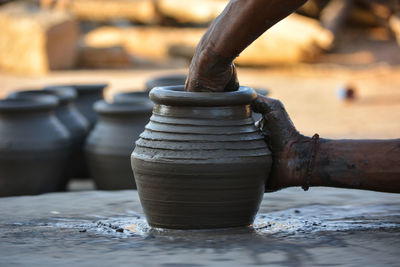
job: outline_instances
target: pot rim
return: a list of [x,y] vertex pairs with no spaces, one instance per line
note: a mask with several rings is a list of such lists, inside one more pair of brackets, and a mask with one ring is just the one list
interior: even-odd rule
[[137,98],[141,99],[145,97],[148,97],[149,93],[148,91],[119,91],[121,92],[116,92],[113,97],[115,101],[116,96],[117,97],[120,97],[125,96],[131,98]]
[[59,99],[61,103],[65,103],[74,101],[77,97],[77,92],[71,87],[57,87],[53,88],[45,88],[42,90],[51,95],[57,96]]
[[13,92],[8,95],[8,99],[9,98],[17,99],[15,98],[27,99],[34,98],[42,96],[53,96],[57,98],[59,102],[59,104],[62,104],[70,102],[74,100],[77,96],[75,90],[69,87],[59,87],[61,88],[57,88],[42,90],[25,90],[17,91]]
[[[183,82],[182,84],[184,84],[187,78],[187,75],[182,73],[181,74],[177,73],[175,74],[171,74],[160,76],[155,77],[146,81],[146,90],[149,91],[153,88],[159,86],[161,85],[159,84],[165,84],[165,86],[180,85],[182,85],[180,84],[171,84],[172,82],[179,81],[179,83],[183,80]],[[156,86],[153,85],[156,84]]]
[[43,88],[44,90],[49,89],[63,87],[70,87],[76,90],[76,91],[78,95],[82,93],[90,93],[94,92],[103,91],[108,85],[108,83],[90,83],[86,84],[69,84],[59,85],[47,86]]
[[203,107],[222,106],[245,105],[250,104],[257,96],[256,92],[252,88],[241,85],[237,91],[227,92],[184,92],[184,85],[180,86],[175,86],[155,87],[150,92],[150,98],[154,103],[173,106],[192,106]]
[[140,105],[146,101],[151,103],[151,102],[148,95],[150,93],[147,91],[125,91],[127,92],[123,92],[115,93],[113,97],[113,102],[118,103],[125,103],[138,104]]
[[253,88],[256,92],[258,94],[263,96],[267,96],[269,94],[269,90],[265,88]]
[[96,112],[103,115],[107,115],[120,114],[120,115],[127,114],[134,114],[151,113],[153,109],[153,107],[150,102],[150,101],[140,103],[136,102],[107,102],[104,100],[99,100],[97,101],[96,101],[93,107]]
[[46,110],[51,110],[57,107],[59,102],[56,96],[46,95],[41,96],[37,95],[39,96],[32,98],[9,98],[0,100],[0,112],[14,112],[25,111]]

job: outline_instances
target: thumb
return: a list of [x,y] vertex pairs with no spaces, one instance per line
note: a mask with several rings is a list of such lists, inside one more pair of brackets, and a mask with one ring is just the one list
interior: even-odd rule
[[263,115],[263,119],[259,125],[263,132],[268,132],[269,137],[268,138],[272,149],[274,150],[282,148],[286,143],[289,140],[299,134],[296,129],[285,109],[283,104],[278,100],[266,97],[261,96],[259,95],[256,100],[253,101],[251,106],[254,111]]

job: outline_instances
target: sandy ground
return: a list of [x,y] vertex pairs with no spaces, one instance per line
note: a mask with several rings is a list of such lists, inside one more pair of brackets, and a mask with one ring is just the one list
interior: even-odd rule
[[[357,67],[340,67],[336,65],[320,64],[318,65],[299,65],[291,67],[267,69],[240,68],[238,72],[241,84],[256,87],[268,88],[271,92],[270,96],[281,100],[285,105],[294,123],[301,132],[308,135],[319,133],[321,137],[330,138],[400,138],[400,67],[395,67],[384,64],[376,64],[367,68]],[[186,73],[187,69],[179,69],[133,70],[95,70],[65,71],[53,72],[48,75],[40,77],[28,77],[12,75],[0,72],[0,97],[5,97],[10,91],[26,88],[39,88],[45,85],[64,83],[96,82],[105,81],[111,84],[106,93],[107,99],[111,99],[112,94],[119,91],[142,90],[147,79],[159,75],[171,73]],[[357,100],[349,103],[339,100],[337,96],[337,89],[349,83],[356,88]]]

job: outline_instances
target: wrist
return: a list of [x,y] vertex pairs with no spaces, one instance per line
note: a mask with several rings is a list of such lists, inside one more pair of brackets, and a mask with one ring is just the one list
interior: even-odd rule
[[310,186],[320,186],[321,184],[319,175],[317,175],[321,159],[323,156],[323,144],[330,140],[326,139],[320,139],[318,134],[315,134],[312,138],[308,137],[302,136],[302,140],[297,145],[294,153],[296,154],[295,159],[295,167],[293,172],[292,172],[294,183],[295,184],[291,186],[301,186],[306,192]]
[[288,178],[289,186],[299,186],[303,187],[306,183],[306,179],[308,170],[308,166],[311,158],[312,150],[311,148],[312,138],[305,136],[301,135],[287,147],[288,151],[285,159],[282,159],[284,163],[286,159],[287,164],[286,169],[287,167],[289,177]]
[[204,48],[199,52],[199,57],[197,58],[196,63],[200,69],[207,69],[211,71],[219,70],[223,70],[227,68],[233,64],[233,61],[235,57],[226,57],[219,54],[215,52],[214,51],[210,46],[208,46]]

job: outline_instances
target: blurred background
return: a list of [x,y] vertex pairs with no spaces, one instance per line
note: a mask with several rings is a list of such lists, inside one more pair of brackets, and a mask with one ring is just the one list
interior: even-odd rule
[[[399,138],[400,134],[400,6],[399,0],[309,0],[302,8],[270,29],[244,51],[236,61],[240,84],[268,90],[269,96],[282,100],[297,128],[307,136],[318,132],[322,138]],[[144,90],[146,81],[155,77],[172,74],[187,74],[187,69],[196,46],[207,27],[227,4],[226,0],[59,0],[2,1],[0,3],[0,98],[6,97],[10,92],[68,83],[109,83],[104,96],[109,101],[116,92]]]

